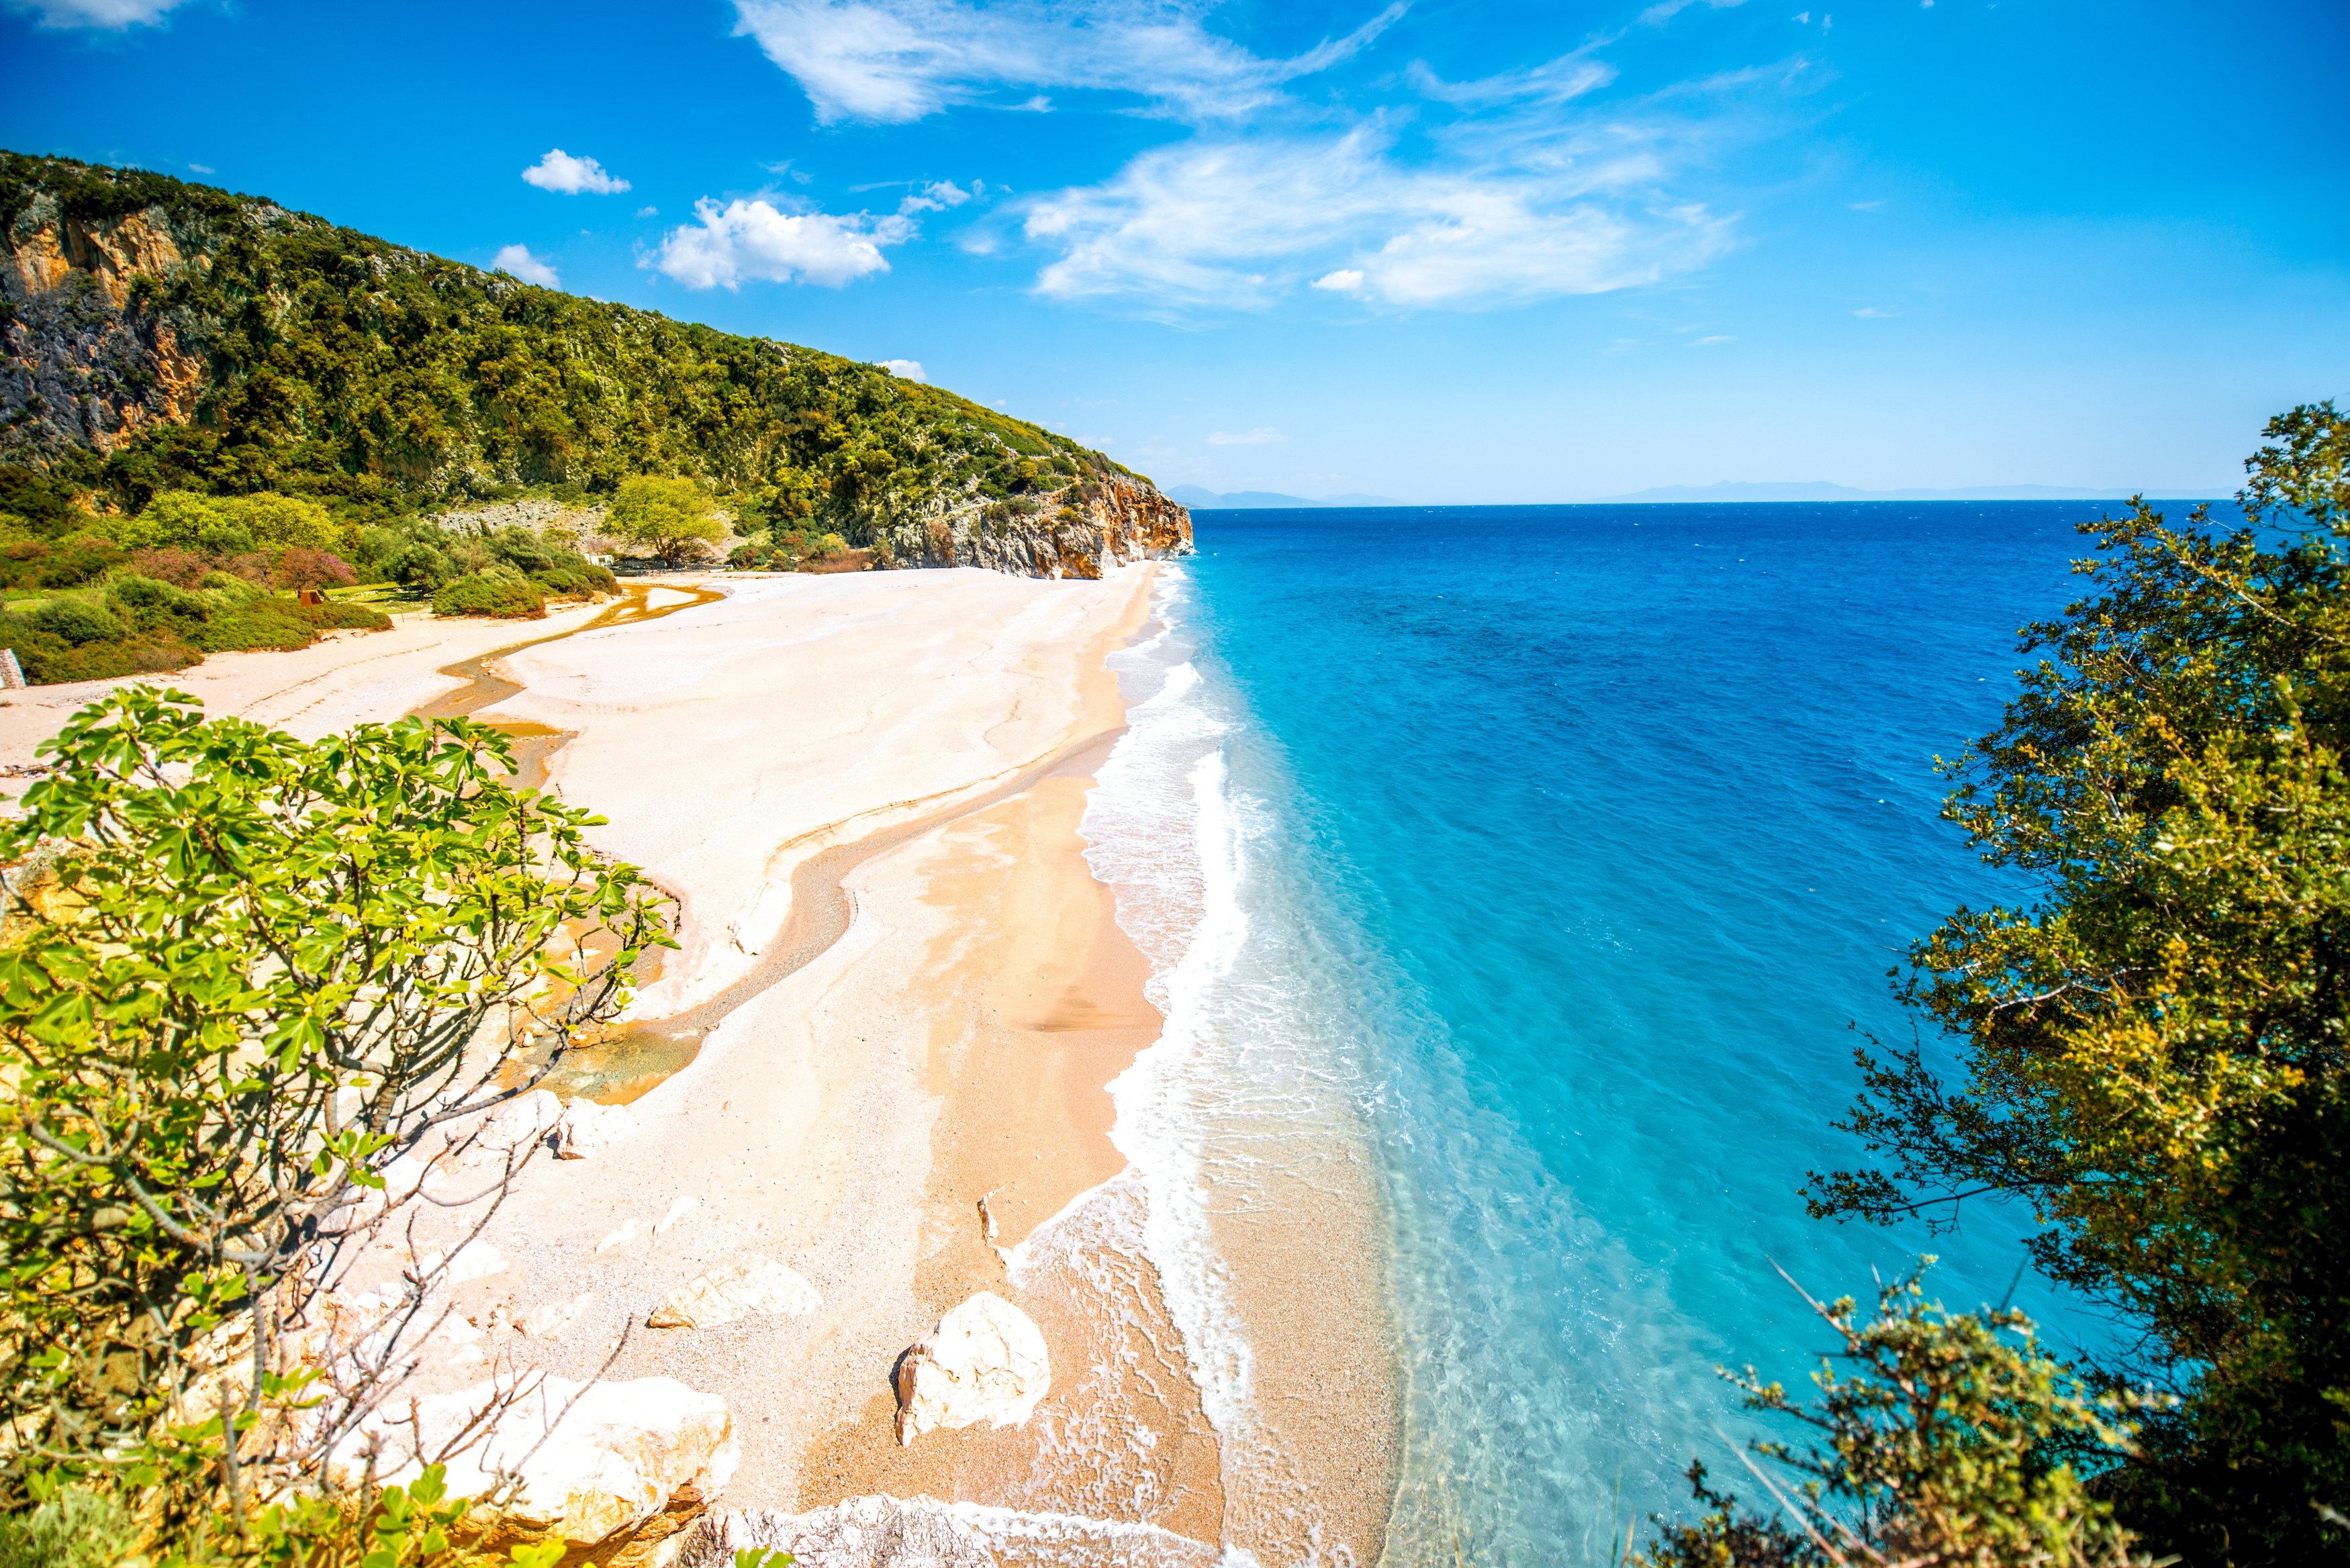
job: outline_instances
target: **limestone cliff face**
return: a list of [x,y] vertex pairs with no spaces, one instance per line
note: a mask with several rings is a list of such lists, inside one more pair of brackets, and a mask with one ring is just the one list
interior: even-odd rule
[[46,459],[76,445],[109,452],[151,424],[187,422],[206,383],[206,366],[192,346],[201,339],[203,326],[188,313],[153,307],[142,281],[160,282],[204,259],[189,260],[182,244],[198,236],[177,234],[162,208],[88,222],[68,218],[43,193],[10,224],[0,283],[0,455]]
[[1124,475],[1096,473],[1055,492],[994,502],[978,493],[941,497],[931,514],[917,522],[874,527],[872,540],[900,567],[973,566],[1019,575],[1055,578],[1099,578],[1106,570],[1125,564],[1191,554],[1193,534],[1189,512],[1145,482]]

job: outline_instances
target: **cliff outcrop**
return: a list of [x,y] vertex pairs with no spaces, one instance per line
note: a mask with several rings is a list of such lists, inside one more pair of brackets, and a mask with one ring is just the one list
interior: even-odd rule
[[694,476],[719,493],[740,532],[820,524],[891,565],[967,565],[1048,576],[1091,576],[1123,562],[1189,550],[1189,514],[1103,453],[941,389],[892,377],[885,368],[549,290],[373,238],[268,202],[137,171],[0,152],[0,459],[68,482],[101,510],[134,511],[162,489],[232,494],[270,490],[316,498],[348,524],[387,524],[538,491],[587,502],[638,472]]
[[46,462],[79,448],[109,454],[141,431],[158,424],[184,424],[194,416],[207,368],[182,344],[192,321],[140,306],[147,286],[178,275],[189,265],[163,210],[76,219],[64,215],[53,195],[40,192],[12,223],[5,268],[0,268],[0,450]]
[[1146,483],[1118,475],[1099,475],[1046,493],[998,500],[976,493],[942,496],[934,515],[873,529],[873,543],[898,564],[934,566],[973,566],[1027,576],[1097,578],[1117,566],[1188,554],[1193,545],[1189,513]]

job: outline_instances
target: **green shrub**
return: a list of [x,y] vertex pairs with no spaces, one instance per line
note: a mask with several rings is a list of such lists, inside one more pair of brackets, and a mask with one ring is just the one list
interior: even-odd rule
[[275,599],[268,605],[268,613],[287,618],[321,629],[351,628],[371,630],[389,630],[392,625],[390,617],[368,606],[328,599],[317,604],[305,605],[287,599]]
[[35,627],[75,646],[121,638],[125,629],[122,622],[101,607],[78,599],[57,598],[41,605],[29,618]]
[[246,608],[214,615],[201,628],[200,644],[206,652],[220,652],[258,649],[290,650],[307,647],[315,639],[314,628],[286,614],[277,613],[275,609]]
[[207,618],[211,607],[197,594],[155,579],[134,576],[115,580],[107,589],[108,601],[137,629],[149,629],[166,620],[201,622]]
[[399,553],[386,560],[381,568],[387,579],[412,587],[436,589],[459,575],[454,565],[444,553],[429,544],[415,543],[407,545]]
[[368,527],[359,529],[351,560],[362,581],[397,581],[394,566],[410,547],[410,541],[395,530],[380,527]]
[[80,596],[51,599],[26,615],[0,613],[0,647],[14,648],[30,684],[51,684],[178,670],[199,661],[205,653],[260,649],[290,650],[309,646],[327,628],[390,629],[390,618],[369,607],[330,601],[305,606],[290,597],[274,596],[244,579],[213,572],[194,592],[144,576],[123,576],[107,587],[103,604]]
[[556,553],[535,534],[525,528],[510,525],[488,536],[484,542],[497,557],[523,573],[535,576],[559,565]]
[[0,1517],[0,1568],[111,1568],[130,1556],[139,1545],[140,1532],[133,1517],[113,1498],[76,1489],[67,1489],[38,1507],[16,1517]]
[[127,557],[127,553],[105,540],[83,535],[50,547],[36,559],[39,562],[33,574],[40,586],[54,587],[72,587],[93,581]]
[[203,652],[176,633],[160,631],[76,645],[35,626],[29,617],[0,614],[0,646],[14,649],[29,684],[44,685],[177,670],[200,660]]
[[586,597],[598,593],[617,591],[617,580],[608,570],[583,563],[560,565],[532,574],[532,580],[545,590],[549,598]]
[[546,593],[537,584],[524,580],[511,580],[484,574],[473,574],[448,581],[435,592],[432,602],[436,616],[484,616],[504,618],[543,618]]

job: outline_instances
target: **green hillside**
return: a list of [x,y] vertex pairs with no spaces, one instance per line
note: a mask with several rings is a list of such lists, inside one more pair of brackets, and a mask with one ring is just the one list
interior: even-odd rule
[[136,171],[0,152],[0,225],[14,264],[0,270],[0,510],[36,514],[44,483],[87,496],[95,511],[134,512],[161,491],[238,495],[271,491],[317,500],[343,524],[380,524],[453,503],[504,499],[526,487],[585,500],[639,472],[700,478],[754,524],[812,516],[858,544],[967,512],[1034,513],[1053,493],[1098,485],[1149,490],[1101,453],[943,390],[811,348],[740,336],[554,291],[391,244],[266,201]]

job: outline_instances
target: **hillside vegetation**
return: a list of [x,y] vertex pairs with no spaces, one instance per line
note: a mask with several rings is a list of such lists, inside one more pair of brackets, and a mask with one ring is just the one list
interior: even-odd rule
[[266,201],[137,171],[0,152],[0,223],[12,264],[0,271],[0,464],[77,493],[93,512],[134,513],[166,492],[220,496],[273,493],[316,501],[346,528],[394,525],[451,504],[507,499],[527,488],[576,499],[604,495],[640,473],[692,478],[723,498],[739,528],[781,531],[806,518],[901,564],[980,564],[1053,575],[1096,575],[1105,562],[1189,547],[1189,515],[1103,454],[940,389],[897,379],[878,366],[548,290],[386,242]]

